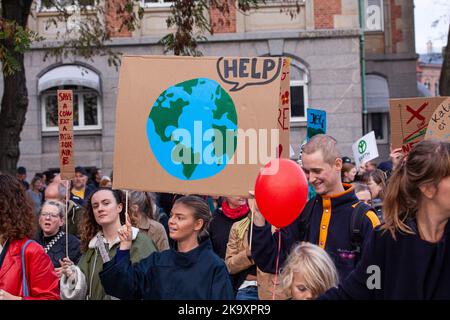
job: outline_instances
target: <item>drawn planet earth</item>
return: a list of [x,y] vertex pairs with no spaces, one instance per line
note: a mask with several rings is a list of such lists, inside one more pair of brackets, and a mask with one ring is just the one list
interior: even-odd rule
[[147,123],[146,129],[150,147],[157,160],[167,173],[181,180],[194,180],[203,179],[214,176],[224,169],[234,154],[237,142],[237,115],[234,103],[229,95],[216,81],[206,78],[196,78],[173,85],[160,94],[152,106]]

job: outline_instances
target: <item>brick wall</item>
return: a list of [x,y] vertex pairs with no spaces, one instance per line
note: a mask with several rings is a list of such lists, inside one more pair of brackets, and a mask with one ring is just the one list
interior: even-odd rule
[[106,3],[106,7],[105,18],[107,30],[111,37],[129,37],[133,34],[124,26],[120,32],[119,30],[123,22],[126,17],[125,13],[120,12],[123,11],[123,7],[126,0],[107,0]]
[[403,41],[403,33],[401,29],[398,29],[397,24],[397,19],[401,19],[402,17],[402,6],[396,4],[396,0],[391,0],[390,3],[391,15],[391,19],[390,24],[391,22],[392,37],[391,35],[392,41],[392,52],[395,53],[397,52],[397,44]]
[[334,29],[334,15],[341,14],[341,0],[314,0],[314,19],[315,29]]
[[210,20],[212,29],[214,33],[232,33],[236,32],[236,10],[235,1],[231,0],[222,0],[222,2],[224,7],[221,11],[221,8],[211,7],[210,10]]

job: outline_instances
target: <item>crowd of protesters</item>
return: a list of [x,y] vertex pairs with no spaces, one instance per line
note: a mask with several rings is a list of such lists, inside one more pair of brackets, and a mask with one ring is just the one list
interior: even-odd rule
[[[29,185],[26,181],[26,168],[18,167],[16,177],[0,172],[0,300],[31,299],[90,299],[95,300],[128,299],[223,299],[231,300],[304,299],[450,299],[450,247],[450,226],[446,223],[450,217],[450,143],[430,140],[420,142],[405,156],[399,148],[391,151],[390,160],[377,164],[371,161],[357,165],[340,153],[338,142],[330,135],[316,135],[302,147],[300,164],[312,189],[306,207],[293,223],[279,230],[270,225],[259,211],[254,198],[161,194],[130,190],[126,191],[112,189],[112,177],[103,176],[100,169],[95,168],[89,172],[83,167],[76,167],[73,181],[62,180],[58,173],[46,172],[34,176]],[[379,273],[372,289],[367,284],[371,274],[366,271],[375,266]]]

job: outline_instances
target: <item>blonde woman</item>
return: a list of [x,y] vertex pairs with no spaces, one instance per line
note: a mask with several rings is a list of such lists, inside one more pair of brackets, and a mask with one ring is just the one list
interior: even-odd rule
[[281,289],[284,294],[291,296],[293,300],[308,300],[315,299],[329,289],[338,286],[338,276],[336,268],[333,262],[327,253],[323,249],[316,245],[306,242],[302,242],[294,247],[287,259],[285,265],[280,274],[281,282]]

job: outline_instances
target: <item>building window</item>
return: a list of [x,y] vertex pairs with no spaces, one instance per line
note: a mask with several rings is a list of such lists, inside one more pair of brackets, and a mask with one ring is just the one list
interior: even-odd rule
[[55,3],[59,5],[57,6],[64,7],[68,9],[77,6],[75,5],[94,6],[95,4],[95,0],[39,0],[40,3],[38,7],[39,7],[41,11],[52,11],[56,10]]
[[297,122],[306,121],[306,111],[308,107],[308,78],[307,73],[305,67],[294,62],[293,61],[291,68],[290,97],[291,95],[291,122]]
[[142,6],[143,7],[156,7],[160,6],[165,7],[172,5],[173,1],[174,0],[141,0]]
[[431,83],[426,81],[424,84],[425,87],[429,90],[430,90],[430,86],[432,86],[429,84]]
[[41,96],[42,110],[42,131],[50,132],[53,131],[58,131],[57,99],[56,90],[61,89],[73,90],[73,111],[74,115],[73,119],[74,123],[74,130],[94,130],[101,129],[101,111],[100,100],[97,92],[91,88],[80,86],[63,85],[65,86],[54,87],[42,92]]
[[388,113],[370,113],[369,116],[368,130],[369,132],[373,130],[375,134],[375,137],[377,141],[377,143],[388,143]]
[[384,29],[383,4],[383,0],[365,0],[365,27],[365,31],[383,31]]
[[435,90],[434,94],[435,96],[439,96],[439,82],[435,82]]

